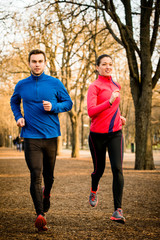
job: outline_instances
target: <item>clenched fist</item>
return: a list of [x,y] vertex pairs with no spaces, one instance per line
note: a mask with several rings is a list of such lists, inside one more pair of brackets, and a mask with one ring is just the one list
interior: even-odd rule
[[25,125],[25,119],[23,118],[19,118],[17,121],[17,126],[22,127],[26,126]]
[[110,99],[109,101],[111,105],[116,99],[119,95],[119,90],[115,90],[114,93],[113,91]]
[[43,99],[43,106],[45,111],[51,111],[52,107],[52,104],[48,101],[44,101]]
[[120,116],[122,124],[123,125],[127,124],[126,123],[126,118],[125,118],[122,116]]

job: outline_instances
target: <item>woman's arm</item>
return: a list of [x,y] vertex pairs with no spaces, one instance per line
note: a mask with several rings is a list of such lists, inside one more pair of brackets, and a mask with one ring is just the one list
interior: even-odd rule
[[102,103],[97,105],[97,101],[98,91],[97,87],[93,85],[91,85],[88,90],[87,99],[87,108],[89,117],[91,117],[91,118],[95,116],[106,109],[111,107],[111,105],[109,101],[110,100],[106,100],[106,101]]

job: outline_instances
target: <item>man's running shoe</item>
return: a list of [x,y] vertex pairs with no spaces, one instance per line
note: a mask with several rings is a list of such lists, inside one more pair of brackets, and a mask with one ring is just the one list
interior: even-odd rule
[[45,196],[44,193],[44,187],[43,189],[43,211],[44,213],[48,212],[48,211],[50,207],[50,193],[49,196]]
[[92,188],[91,190],[89,198],[89,202],[92,207],[96,207],[98,203],[98,198],[97,193],[99,189],[99,187],[98,185],[97,191],[92,191]]
[[38,228],[38,231],[47,231],[48,229],[46,225],[47,223],[45,217],[41,215],[37,215],[39,216],[37,217],[35,223],[35,227]]
[[113,214],[110,219],[117,222],[124,224],[125,222],[125,218],[123,216],[123,212],[121,208],[118,208]]

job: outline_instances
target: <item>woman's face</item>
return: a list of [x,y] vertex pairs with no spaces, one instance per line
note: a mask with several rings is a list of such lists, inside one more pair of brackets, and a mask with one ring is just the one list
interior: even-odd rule
[[110,76],[112,73],[113,66],[112,63],[112,59],[109,57],[105,57],[101,59],[100,64],[99,66],[96,66],[96,68],[99,73],[99,75],[104,76]]

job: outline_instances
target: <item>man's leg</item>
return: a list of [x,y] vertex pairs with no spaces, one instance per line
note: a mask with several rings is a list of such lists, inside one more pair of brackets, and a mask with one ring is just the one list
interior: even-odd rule
[[43,203],[42,188],[41,183],[42,185],[42,178],[43,158],[43,154],[41,148],[41,139],[24,139],[24,146],[25,156],[26,162],[30,171],[31,181],[30,190],[32,198],[35,208],[37,215],[44,215],[43,210]]
[[43,171],[44,183],[43,202],[43,206],[44,212],[47,212],[49,210],[50,206],[50,194],[51,190],[54,180],[54,169],[56,160],[57,146],[57,138],[54,138],[50,139],[44,139],[43,146]]

